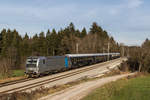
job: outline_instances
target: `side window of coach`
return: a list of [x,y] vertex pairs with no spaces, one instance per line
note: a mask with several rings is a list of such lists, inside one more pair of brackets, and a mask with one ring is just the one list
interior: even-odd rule
[[43,64],[45,64],[45,59],[43,59]]

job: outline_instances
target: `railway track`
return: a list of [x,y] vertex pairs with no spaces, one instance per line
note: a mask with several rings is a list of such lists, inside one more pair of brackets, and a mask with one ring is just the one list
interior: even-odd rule
[[[45,84],[49,84],[48,83],[63,79],[69,77],[76,75],[80,73],[87,72],[87,71],[95,69],[99,67],[100,66],[96,66],[92,65],[94,66],[88,67],[86,69],[86,67],[83,69],[72,72],[66,73],[68,74],[61,75],[48,79],[43,80],[36,83],[26,84],[28,85],[20,86],[15,88],[0,92],[0,96],[2,96],[4,94],[16,92],[19,92],[24,91],[29,89],[34,88],[41,86]],[[101,63],[101,66],[105,65],[106,63],[109,64],[113,62],[111,61],[107,62]],[[112,61],[114,62],[119,59],[115,59],[115,60]]]
[[[2,87],[11,85],[24,82],[37,79],[38,78],[24,78],[22,79],[16,80],[5,82],[1,82],[0,85],[0,89]],[[47,77],[45,76],[40,76],[43,77]],[[49,76],[50,76],[50,75],[49,74]]]
[[24,79],[15,80],[6,82],[0,83],[0,87],[8,86],[11,85],[19,83],[28,81],[33,80],[35,79],[33,78],[22,78]]

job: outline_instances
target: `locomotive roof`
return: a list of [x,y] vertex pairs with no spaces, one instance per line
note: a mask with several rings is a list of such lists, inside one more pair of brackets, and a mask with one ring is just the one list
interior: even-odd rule
[[[120,55],[120,53],[97,53],[93,54],[66,54],[65,56],[72,57],[81,57],[94,56],[102,56],[115,55]],[[46,57],[43,56],[31,56],[27,58],[30,59],[36,59],[41,58],[42,59]],[[60,57],[58,58],[63,57],[65,57],[63,56],[48,56],[45,58],[53,58],[56,57],[54,58]]]
[[119,55],[121,53],[98,53],[94,54],[66,54],[66,56],[73,57],[80,57],[93,56],[102,56],[107,55],[105,56],[110,55]]

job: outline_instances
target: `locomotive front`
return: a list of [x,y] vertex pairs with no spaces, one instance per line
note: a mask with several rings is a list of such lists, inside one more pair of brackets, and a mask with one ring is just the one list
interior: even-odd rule
[[38,73],[38,61],[39,63],[38,57],[28,57],[26,61],[26,72],[25,73],[30,77],[34,76],[32,75],[37,75]]

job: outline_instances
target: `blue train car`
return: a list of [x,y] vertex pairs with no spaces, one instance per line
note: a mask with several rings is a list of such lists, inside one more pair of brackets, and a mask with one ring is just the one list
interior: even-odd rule
[[108,55],[104,54],[68,54],[66,55],[69,60],[70,61],[68,61],[70,66],[72,67],[70,68],[75,68],[79,67],[93,64],[105,61],[107,60]]

